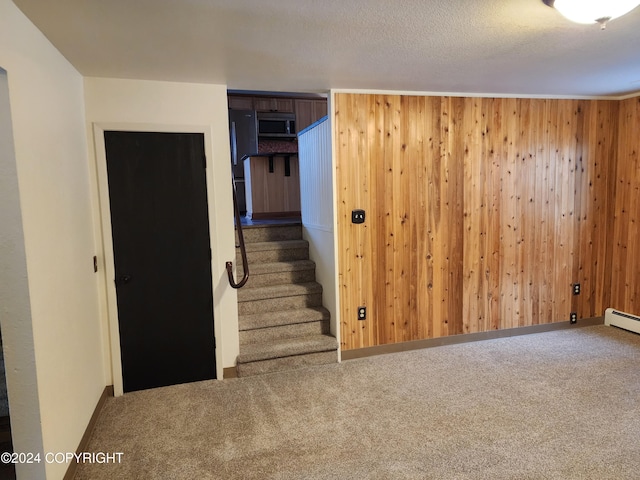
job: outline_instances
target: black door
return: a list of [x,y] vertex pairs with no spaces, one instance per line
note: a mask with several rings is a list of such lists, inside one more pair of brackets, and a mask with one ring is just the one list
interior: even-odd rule
[[115,267],[115,273],[124,392],[215,378],[215,367],[211,260],[204,157],[204,138],[201,134],[105,131],[105,140]]

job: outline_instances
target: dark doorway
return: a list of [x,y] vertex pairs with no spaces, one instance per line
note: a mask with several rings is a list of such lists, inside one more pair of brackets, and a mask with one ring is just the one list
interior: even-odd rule
[[[11,426],[9,414],[8,395],[6,383],[6,371],[5,367],[1,333],[0,334],[0,453],[5,455],[13,453]],[[13,463],[4,461],[0,463],[0,479],[5,480],[12,480],[16,479],[15,466]]]
[[115,270],[115,274],[124,392],[215,378],[215,363],[210,238],[207,203],[203,134],[105,131],[105,139]]

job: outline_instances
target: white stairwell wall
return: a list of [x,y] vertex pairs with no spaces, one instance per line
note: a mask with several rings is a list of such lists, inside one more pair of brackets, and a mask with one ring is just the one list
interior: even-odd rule
[[332,165],[331,124],[327,116],[298,133],[298,141],[300,176],[301,210],[304,237],[309,243],[310,259],[316,263],[316,281],[323,286],[323,305],[331,312],[331,334],[339,340],[338,317],[336,290],[336,260],[334,229],[334,206]]

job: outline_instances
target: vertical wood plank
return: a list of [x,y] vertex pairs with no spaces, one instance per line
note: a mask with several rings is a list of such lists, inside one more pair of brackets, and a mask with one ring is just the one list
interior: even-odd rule
[[416,275],[416,303],[414,338],[429,338],[431,330],[431,320],[426,314],[429,310],[429,288],[428,265],[429,260],[428,227],[426,216],[427,208],[427,151],[428,135],[427,124],[427,113],[428,97],[417,97],[417,103],[413,131],[416,137],[412,145],[414,158],[413,159],[412,177],[414,181],[415,195],[411,202],[412,214],[414,220],[412,236],[415,242],[415,255],[412,259],[412,274]]
[[637,255],[638,242],[637,238],[640,233],[640,215],[638,211],[640,204],[640,165],[639,161],[640,141],[637,136],[640,126],[640,98],[631,98],[620,103],[617,169],[615,191],[614,230],[614,242],[612,248],[611,297],[613,307],[633,314],[640,314],[640,275],[638,266]]
[[483,199],[485,179],[483,175],[483,161],[479,147],[478,133],[480,133],[481,113],[480,102],[476,99],[466,99],[465,111],[471,114],[464,116],[464,138],[465,144],[463,166],[464,175],[463,210],[463,225],[464,229],[463,246],[463,264],[465,268],[463,282],[463,333],[482,331],[484,324],[486,289],[486,284],[483,280],[485,240],[483,229],[483,223],[484,203]]

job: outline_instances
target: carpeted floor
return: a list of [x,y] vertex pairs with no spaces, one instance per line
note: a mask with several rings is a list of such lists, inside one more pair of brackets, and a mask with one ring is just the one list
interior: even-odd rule
[[399,353],[257,377],[195,383],[132,393],[107,401],[89,445],[92,451],[123,452],[122,464],[80,464],[76,479],[513,479],[640,479],[640,336],[604,325]]

